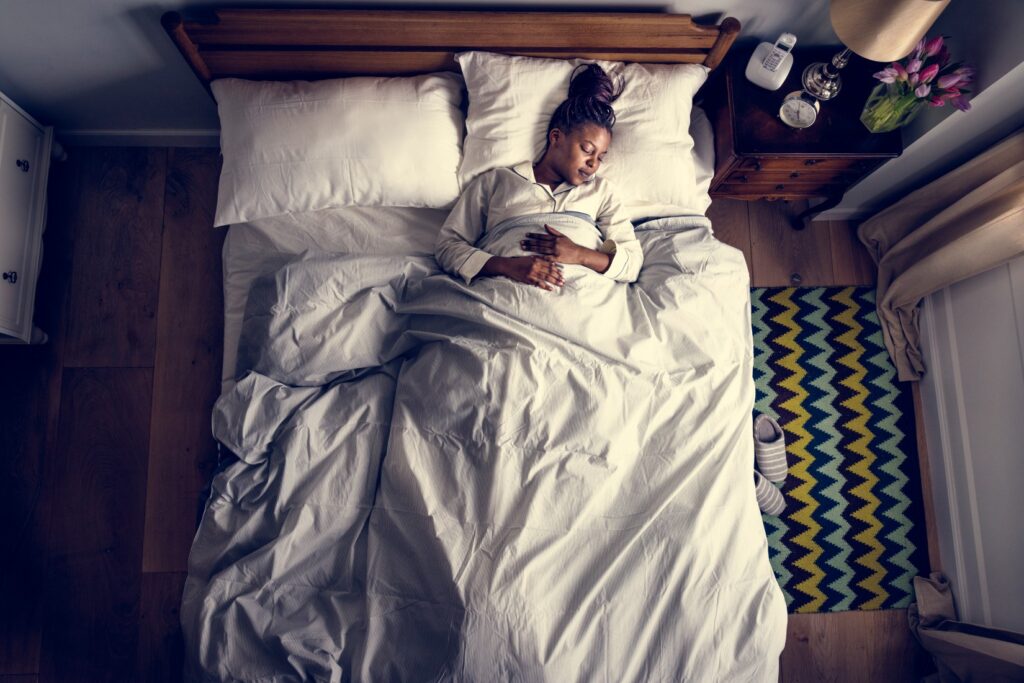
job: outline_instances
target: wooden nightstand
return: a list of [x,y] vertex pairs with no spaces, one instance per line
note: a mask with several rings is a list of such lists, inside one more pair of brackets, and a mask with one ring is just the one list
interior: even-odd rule
[[840,48],[794,50],[794,65],[782,87],[776,91],[767,91],[749,82],[743,74],[751,51],[741,52],[728,61],[708,85],[708,93],[704,106],[714,126],[716,150],[716,172],[709,191],[712,197],[748,200],[800,199],[827,197],[826,202],[801,213],[793,227],[802,228],[804,219],[837,205],[848,188],[882,164],[903,152],[900,131],[873,135],[859,121],[860,111],[877,81],[870,76],[882,66],[855,56],[842,72],[842,89],[835,99],[822,103],[815,125],[805,129],[792,129],[779,119],[778,110],[785,95],[801,88],[800,80],[803,69],[812,62],[829,60]]

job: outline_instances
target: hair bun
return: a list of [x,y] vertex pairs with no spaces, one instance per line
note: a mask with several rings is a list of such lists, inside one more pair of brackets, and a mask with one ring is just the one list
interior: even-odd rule
[[612,80],[604,70],[597,64],[586,64],[578,66],[572,75],[567,98],[591,98],[609,106],[621,93],[616,91]]

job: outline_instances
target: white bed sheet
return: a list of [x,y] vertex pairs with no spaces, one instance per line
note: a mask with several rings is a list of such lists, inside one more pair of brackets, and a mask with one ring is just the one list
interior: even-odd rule
[[[786,605],[769,563],[767,541],[754,495],[752,421],[754,394],[749,278],[741,251],[713,239],[706,217],[666,218],[638,228],[646,263],[638,282],[626,288],[578,266],[566,266],[567,286],[552,294],[492,278],[471,286],[439,274],[431,257],[308,254],[254,285],[243,331],[242,356],[252,372],[216,404],[213,434],[240,459],[218,475],[193,546],[181,610],[190,680],[234,680],[285,683],[302,680],[489,681],[778,681],[778,658],[786,637]],[[489,234],[495,254],[516,248],[522,233],[564,216],[531,216]]]
[[[432,254],[436,235],[447,214],[447,210],[375,207],[343,207],[332,209],[273,217],[231,226],[223,248],[225,319],[222,389],[227,390],[233,385],[241,325],[250,288],[256,277],[274,272],[286,261],[305,251],[312,250],[356,254],[421,256]],[[701,107],[695,106],[692,113],[690,133],[694,140],[694,156],[699,194],[706,200],[691,213],[702,216],[711,200],[708,193],[715,166],[713,129]]]

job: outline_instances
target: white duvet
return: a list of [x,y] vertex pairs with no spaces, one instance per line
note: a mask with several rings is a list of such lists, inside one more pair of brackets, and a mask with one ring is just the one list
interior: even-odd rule
[[785,604],[769,564],[766,539],[753,492],[751,418],[754,395],[748,278],[741,253],[713,239],[706,218],[653,220],[637,232],[646,256],[639,282],[623,285],[578,267],[566,266],[566,286],[554,294],[501,279],[482,279],[469,286],[438,272],[428,257],[306,255],[256,284],[249,298],[239,357],[249,373],[219,399],[214,414],[214,435],[242,460],[218,475],[192,551],[182,611],[190,675],[197,680],[292,681],[776,681],[786,625]]

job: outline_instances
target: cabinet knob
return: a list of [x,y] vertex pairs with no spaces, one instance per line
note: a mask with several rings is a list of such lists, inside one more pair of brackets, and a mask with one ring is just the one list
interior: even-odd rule
[[820,160],[813,159],[809,159],[804,162],[806,166],[812,166],[820,162],[818,161]]
[[786,188],[785,187],[783,184],[779,184],[775,186],[775,189],[780,191]]
[[761,171],[762,169],[762,165],[760,161],[755,161],[753,167],[755,171]]
[[797,178],[801,175],[797,172],[792,172],[790,175],[791,178]]
[[741,182],[745,183],[749,181],[749,177],[746,175],[742,175],[739,179]]
[[30,167],[29,161],[24,159],[19,159],[15,161],[17,167],[24,172],[28,172]]
[[7,282],[12,285],[16,283],[18,275],[16,271],[10,271],[8,272],[4,272],[2,275],[3,280]]

